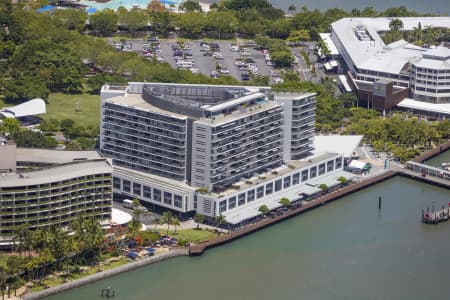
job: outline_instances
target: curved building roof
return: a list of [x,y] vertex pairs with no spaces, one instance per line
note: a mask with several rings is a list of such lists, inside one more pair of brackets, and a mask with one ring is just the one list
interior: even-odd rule
[[3,108],[0,112],[1,115],[6,118],[15,118],[28,116],[32,115],[45,114],[46,112],[46,104],[44,100],[40,98],[36,98],[12,107]]

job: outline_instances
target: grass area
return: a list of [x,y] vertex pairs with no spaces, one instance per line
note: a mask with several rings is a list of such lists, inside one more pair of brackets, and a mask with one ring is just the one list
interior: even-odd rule
[[304,60],[309,67],[311,64],[311,63],[310,59],[308,55],[305,51],[301,51],[301,54]]
[[[68,278],[71,281],[97,273],[98,269],[107,270],[126,264],[129,261],[125,258],[120,258],[119,260],[111,262],[107,264],[104,264],[93,267],[80,273],[72,274],[69,275]],[[35,285],[32,289],[32,291],[39,291],[43,290],[47,287],[52,287],[64,283],[66,280],[64,275],[58,276],[43,280],[41,284]]]
[[[217,234],[212,231],[201,229],[197,230],[197,229],[181,229],[176,231],[176,235],[174,231],[170,230],[169,232],[169,236],[174,237],[175,237],[179,240],[183,240],[188,241],[195,243],[198,243],[207,241],[217,236]],[[160,229],[160,233],[164,235],[168,232],[164,229]]]
[[99,126],[100,118],[100,96],[87,93],[77,94],[70,94],[54,93],[50,94],[47,106],[47,113],[41,117],[46,118],[53,118],[59,120],[69,118],[74,120],[75,122],[85,126],[88,125]]

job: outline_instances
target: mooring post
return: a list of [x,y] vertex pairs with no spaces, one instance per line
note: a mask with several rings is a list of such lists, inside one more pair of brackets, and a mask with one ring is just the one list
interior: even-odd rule
[[381,210],[381,195],[379,198],[378,205],[378,209]]

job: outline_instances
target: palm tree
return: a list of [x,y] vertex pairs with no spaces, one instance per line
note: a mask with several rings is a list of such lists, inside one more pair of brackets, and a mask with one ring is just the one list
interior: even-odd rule
[[394,19],[389,23],[389,27],[391,31],[395,31],[397,32],[401,31],[404,27],[403,21],[399,19]]
[[168,237],[169,233],[169,227],[172,222],[172,213],[170,211],[165,211],[160,219],[160,223],[163,224],[167,224],[167,230],[166,234]]
[[174,232],[175,236],[177,234],[176,230],[177,226],[180,226],[180,222],[178,218],[175,215],[172,219],[172,223],[171,223],[174,227],[175,231]]
[[215,220],[218,225],[218,227],[222,227],[220,226],[226,223],[226,217],[224,215],[220,214],[221,215],[216,216]]
[[292,15],[296,12],[296,8],[295,5],[291,4],[292,5],[289,5],[288,9],[288,13]]
[[6,266],[0,266],[0,288],[2,295],[2,299],[4,300],[4,293],[6,289],[6,282],[8,277],[7,275],[8,271]]
[[267,205],[261,205],[258,210],[258,211],[262,213],[263,217],[264,216],[269,212],[269,207],[268,209]]
[[288,198],[284,197],[281,199],[280,199],[279,203],[284,207],[288,208],[291,204],[291,202]]
[[200,222],[201,223],[205,222],[204,221],[204,216],[200,214],[196,214],[194,217],[194,220],[197,224],[197,229],[199,229]]
[[33,242],[32,238],[32,234],[28,227],[28,224],[24,223],[16,227],[14,231],[12,239],[15,250],[18,250],[21,257],[24,250],[28,250],[29,254],[30,257],[31,255],[31,251]]

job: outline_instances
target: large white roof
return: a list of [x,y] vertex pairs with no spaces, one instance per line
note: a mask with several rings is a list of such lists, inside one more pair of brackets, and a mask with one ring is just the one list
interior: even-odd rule
[[416,110],[436,113],[443,114],[450,116],[450,103],[436,103],[438,104],[414,100],[415,99],[406,98],[400,102],[400,103],[396,105],[399,107]]
[[313,143],[314,153],[336,153],[341,154],[345,157],[351,157],[355,149],[361,141],[363,137],[362,135],[315,135]]
[[[358,68],[396,74],[400,72],[405,64],[411,60],[420,58],[423,53],[428,50],[407,43],[403,41],[396,42],[386,46],[378,33],[380,31],[389,31],[389,24],[393,18],[344,18],[332,23],[332,38],[334,41],[339,40],[341,45],[345,48],[346,52],[351,59],[354,65]],[[422,28],[429,26],[434,27],[450,27],[450,17],[409,17],[407,18],[399,18],[403,23],[404,30],[411,30],[418,26],[420,21]],[[360,40],[355,33],[356,27],[369,33],[370,39],[364,40]]]
[[11,107],[4,108],[0,110],[0,114],[7,118],[15,118],[33,115],[44,114],[46,113],[46,105],[44,99],[36,98],[15,106]]

